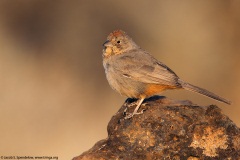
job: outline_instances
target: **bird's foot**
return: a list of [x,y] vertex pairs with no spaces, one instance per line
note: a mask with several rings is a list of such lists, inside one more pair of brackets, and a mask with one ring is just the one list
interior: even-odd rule
[[125,102],[124,106],[128,107],[129,108],[130,108],[137,105],[138,103],[138,101],[134,101],[132,102],[128,103],[130,102]]
[[[133,115],[133,113],[128,113],[127,109],[128,111],[128,107],[129,108],[137,105],[137,102],[132,102],[131,104],[127,105],[126,106],[126,107],[123,112],[123,115],[129,116],[132,115],[130,118],[133,117],[134,113]],[[144,108],[142,111],[138,113],[138,112],[134,114],[136,114],[142,114],[145,110]],[[145,103],[141,104],[141,106],[146,106],[147,105],[146,101]],[[129,118],[125,118],[128,119],[129,119]]]
[[134,115],[138,114],[142,114],[143,113],[143,109],[141,112],[138,112],[138,108],[139,109],[141,105],[144,100],[144,98],[142,98],[138,100],[137,105],[133,112],[133,113],[130,114],[128,113],[127,112],[128,107],[127,106],[123,113],[126,115],[124,119],[129,119],[133,117]]
[[146,109],[143,109],[139,112],[128,113],[126,112],[127,108],[124,110],[124,112],[126,116],[125,115],[124,119],[129,119],[133,117],[135,115],[143,114],[145,110]]

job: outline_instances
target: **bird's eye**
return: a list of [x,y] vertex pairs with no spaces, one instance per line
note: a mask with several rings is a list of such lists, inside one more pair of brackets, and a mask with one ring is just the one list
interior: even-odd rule
[[121,42],[122,41],[118,40],[117,43],[120,44]]

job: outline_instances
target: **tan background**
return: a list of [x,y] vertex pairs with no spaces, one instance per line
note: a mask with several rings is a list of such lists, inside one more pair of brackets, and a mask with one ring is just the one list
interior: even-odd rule
[[0,144],[0,153],[4,156],[57,156],[61,159],[70,159],[88,149],[97,141],[107,136],[106,127],[111,117],[119,108],[126,98],[114,92],[107,83],[102,65],[102,45],[109,33],[115,29],[123,29],[143,48],[151,53],[158,59],[166,64],[178,74],[184,80],[207,89],[231,100],[233,104],[229,106],[196,94],[185,91],[170,91],[163,94],[174,99],[188,99],[200,105],[216,104],[222,108],[224,112],[240,127],[240,95],[240,1],[236,0],[228,1],[224,0],[184,1],[173,0],[129,1],[94,0],[82,1],[73,0],[65,1],[31,0],[0,0]]

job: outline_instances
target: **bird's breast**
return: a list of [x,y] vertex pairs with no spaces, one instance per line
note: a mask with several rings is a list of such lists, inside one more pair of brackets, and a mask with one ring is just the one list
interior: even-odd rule
[[133,98],[138,98],[141,96],[145,89],[146,84],[145,84],[141,82],[132,80],[132,79],[121,71],[116,69],[109,63],[104,63],[104,66],[107,80],[108,80],[110,86],[115,90],[122,95]]

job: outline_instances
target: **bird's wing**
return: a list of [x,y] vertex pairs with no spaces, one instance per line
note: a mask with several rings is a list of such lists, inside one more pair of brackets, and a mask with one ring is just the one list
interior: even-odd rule
[[121,72],[124,76],[136,81],[143,82],[143,83],[160,84],[172,86],[177,86],[179,85],[178,81],[178,77],[172,70],[162,63],[158,61],[149,54],[143,51],[141,52],[137,51],[129,54],[125,54],[119,57],[116,62],[116,69]]

